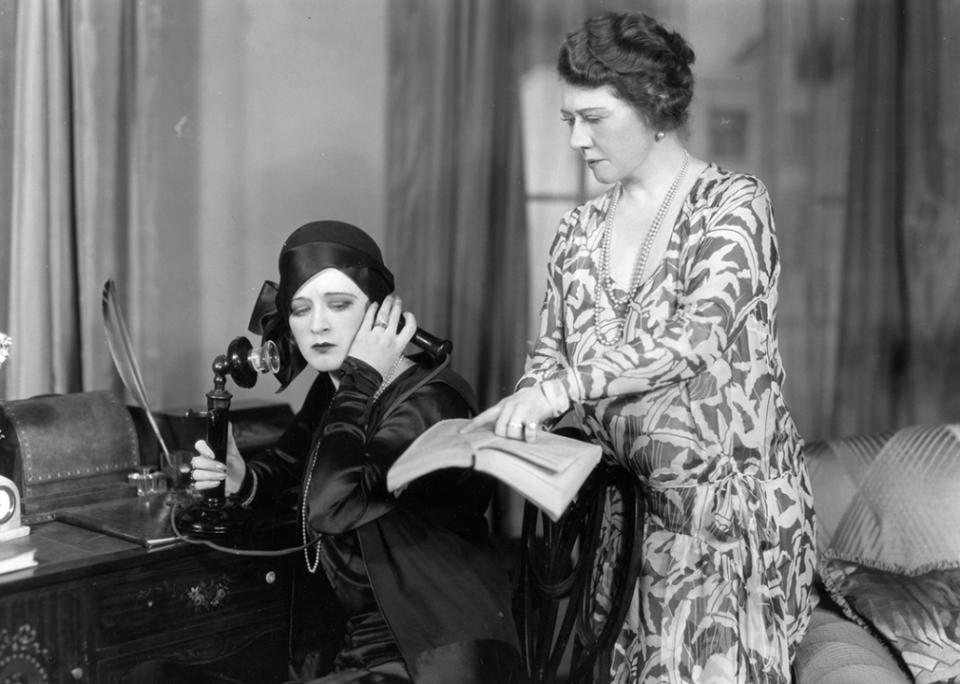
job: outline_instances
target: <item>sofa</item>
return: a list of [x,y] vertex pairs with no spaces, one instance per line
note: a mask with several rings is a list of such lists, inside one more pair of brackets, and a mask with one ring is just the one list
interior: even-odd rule
[[817,589],[820,601],[794,662],[794,680],[800,684],[906,683],[925,684],[960,682],[960,424],[916,425],[887,433],[857,436],[807,443],[805,452],[816,504],[819,557]]

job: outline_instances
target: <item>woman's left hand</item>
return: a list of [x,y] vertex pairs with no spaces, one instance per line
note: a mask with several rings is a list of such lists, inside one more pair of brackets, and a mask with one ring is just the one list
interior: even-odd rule
[[478,428],[493,423],[495,435],[531,442],[535,441],[542,423],[554,416],[554,412],[539,385],[521,389],[481,413],[472,420],[466,430]]
[[215,460],[215,454],[205,440],[200,440],[195,443],[195,447],[199,454],[191,459],[191,478],[197,491],[217,487],[221,482],[225,482],[224,493],[229,495],[238,491],[246,472],[246,465],[240,453],[235,441],[232,430],[232,424],[228,423],[228,438],[225,465]]
[[[375,368],[382,376],[386,376],[417,330],[416,320],[412,313],[402,311],[402,304],[400,298],[392,294],[387,296],[379,307],[374,303],[369,306],[359,329],[352,343],[349,354]],[[397,328],[402,315],[405,320],[404,328],[398,332]]]

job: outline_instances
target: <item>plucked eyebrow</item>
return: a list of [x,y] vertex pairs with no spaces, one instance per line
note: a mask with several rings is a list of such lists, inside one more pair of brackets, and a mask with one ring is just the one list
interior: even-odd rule
[[[348,292],[340,292],[334,291],[332,292],[325,292],[320,296],[324,297],[339,296],[348,297],[356,300],[358,297],[354,293]],[[310,301],[310,298],[306,297],[295,297],[291,303],[302,301]]]
[[570,110],[561,109],[561,115],[566,116],[573,114],[578,114],[582,116],[593,114],[605,114],[610,111],[604,107],[591,107],[573,112],[568,111]]

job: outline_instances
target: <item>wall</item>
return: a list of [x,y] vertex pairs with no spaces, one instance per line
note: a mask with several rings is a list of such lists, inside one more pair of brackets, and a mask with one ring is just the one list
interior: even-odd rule
[[[176,0],[160,5],[164,14],[159,48],[162,92],[156,113],[161,190],[155,209],[161,232],[159,255],[165,273],[159,293],[164,301],[160,358],[163,388],[155,402],[160,409],[202,404],[212,385],[211,363],[236,335],[245,335],[252,306],[264,279],[277,279],[276,258],[285,237],[302,223],[319,218],[339,218],[360,225],[381,242],[384,232],[385,176],[386,0],[270,0]],[[262,376],[251,391],[227,385],[236,398],[275,398],[298,407],[308,385],[304,376],[278,398],[273,376]]]

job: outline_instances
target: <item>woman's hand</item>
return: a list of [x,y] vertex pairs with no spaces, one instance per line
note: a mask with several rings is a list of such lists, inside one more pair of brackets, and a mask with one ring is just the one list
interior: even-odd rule
[[213,451],[204,440],[197,441],[194,446],[200,454],[193,457],[190,462],[192,479],[197,490],[210,489],[225,481],[225,495],[234,494],[239,488],[245,475],[246,466],[233,437],[232,424],[228,424],[227,462],[226,466],[216,461]]
[[[382,376],[386,376],[417,330],[416,320],[412,313],[402,311],[401,300],[394,295],[388,295],[379,307],[374,302],[369,306],[348,354],[368,364],[377,370]],[[398,332],[397,329],[401,316],[406,320],[403,330]]]
[[520,390],[479,414],[471,422],[465,430],[475,429],[493,423],[495,435],[513,439],[522,439],[529,442],[535,441],[542,422],[553,417],[554,411],[538,384]]

